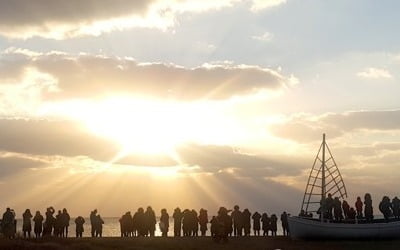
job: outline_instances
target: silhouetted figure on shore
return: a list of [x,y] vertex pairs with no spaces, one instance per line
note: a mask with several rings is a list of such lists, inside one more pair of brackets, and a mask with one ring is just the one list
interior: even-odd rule
[[222,240],[223,242],[227,242],[228,240],[228,234],[227,230],[231,219],[229,215],[228,214],[229,211],[224,207],[220,207],[219,212],[218,210],[218,215],[216,218],[216,231],[213,237],[213,238],[215,242],[219,242]]
[[364,197],[364,210],[365,218],[367,222],[372,222],[373,218],[373,211],[371,195],[368,193],[366,193]]
[[388,222],[390,217],[392,214],[392,209],[390,200],[388,196],[384,196],[382,199],[382,200],[379,205],[379,209],[380,211],[383,215],[386,222]]
[[34,223],[34,229],[35,237],[39,239],[43,231],[43,222],[44,218],[43,217],[40,213],[40,211],[36,211],[36,213],[33,219]]
[[96,227],[96,221],[97,213],[97,209],[93,210],[90,214],[90,216],[89,220],[90,218],[91,228],[91,237],[95,237]]
[[363,203],[360,197],[357,197],[357,199],[355,205],[357,215],[356,215],[358,219],[361,219],[363,216]]
[[58,237],[60,237],[62,236],[63,226],[63,216],[61,210],[58,210],[58,214],[56,215],[54,227],[54,235]]
[[254,235],[256,236],[260,236],[260,231],[261,227],[260,225],[261,215],[257,212],[255,212],[252,216],[253,221],[253,225]]
[[132,232],[133,223],[133,219],[130,212],[127,212],[120,218],[119,223],[120,221],[121,237],[126,237],[130,236],[131,230]]
[[271,234],[272,236],[276,236],[277,234],[277,223],[278,219],[276,215],[274,214],[272,214],[270,220],[271,221],[270,224]]
[[191,212],[191,232],[192,236],[198,236],[199,226],[199,222],[198,215],[196,211],[196,210],[193,209]]
[[210,226],[211,235],[213,238],[216,237],[219,225],[218,226],[218,221],[216,216],[213,216],[211,220],[210,219],[211,228]]
[[249,236],[250,235],[251,223],[251,215],[250,211],[246,208],[242,213],[242,217],[244,233],[245,236]]
[[159,224],[160,230],[162,234],[163,237],[167,237],[168,236],[169,226],[169,214],[168,214],[166,209],[162,209],[161,212],[160,222]]
[[347,201],[345,199],[342,203],[342,207],[345,220],[346,219],[348,219],[348,215],[349,213],[350,207]]
[[288,226],[288,214],[284,211],[281,215],[281,221],[283,233],[284,236],[288,236],[289,235]]
[[31,233],[32,229],[31,220],[33,216],[32,215],[29,209],[25,209],[27,210],[23,213],[23,226],[22,231],[23,229],[24,238],[28,237],[29,238],[31,237]]
[[3,215],[1,225],[2,232],[5,237],[10,239],[15,237],[16,230],[16,226],[15,213],[13,209],[7,208],[5,213]]
[[70,216],[69,213],[68,213],[66,208],[64,208],[62,214],[62,227],[63,225],[62,232],[62,237],[66,237],[67,239],[68,235],[68,232],[70,220]]
[[100,215],[98,214],[95,218],[95,224],[94,222],[95,228],[95,237],[102,237],[103,226],[104,222]]
[[186,208],[183,212],[182,226],[183,232],[183,236],[191,236],[191,211],[187,209]]
[[397,196],[392,199],[392,206],[393,214],[396,219],[399,219],[400,217],[400,198],[399,200]]
[[207,210],[201,208],[199,214],[198,220],[200,225],[201,236],[205,236],[206,234],[207,229],[208,217]]
[[54,218],[55,209],[52,207],[50,207],[46,209],[45,218],[46,216],[43,228],[43,236],[51,236],[54,227],[55,221],[55,216]]
[[133,218],[133,224],[137,231],[137,235],[142,237],[147,235],[147,229],[145,223],[146,220],[144,210],[141,206],[134,215]]
[[335,221],[341,221],[343,219],[342,206],[342,205],[338,197],[335,197],[333,202],[334,218]]
[[237,205],[235,205],[232,214],[231,213],[233,224],[233,230],[234,236],[240,236],[242,235],[243,225],[242,213],[239,209],[239,206]]
[[145,213],[145,225],[147,230],[146,235],[149,234],[150,237],[152,237],[155,235],[156,217],[154,212],[150,205],[148,206]]
[[85,221],[83,217],[82,216],[78,216],[75,220],[76,228],[76,238],[82,238],[82,237],[84,230],[84,225]]
[[177,207],[174,211],[173,215],[174,221],[174,236],[181,236],[182,224],[182,219],[183,215],[179,207]]
[[261,223],[262,221],[263,236],[268,236],[268,233],[270,229],[270,219],[267,214],[268,213],[264,213],[262,214]]

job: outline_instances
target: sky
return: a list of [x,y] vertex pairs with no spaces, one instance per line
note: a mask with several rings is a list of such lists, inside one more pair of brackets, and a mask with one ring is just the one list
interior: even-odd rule
[[96,207],[103,216],[118,216],[125,212],[152,205],[158,212],[162,208],[207,208],[212,215],[221,206],[232,207],[237,203],[241,208],[278,214],[285,210],[293,214],[299,212],[307,179],[324,134],[346,185],[350,205],[354,204],[356,197],[370,191],[376,207],[383,195],[396,196],[399,188],[400,130],[400,35],[397,31],[399,2],[394,0],[381,1],[367,0],[138,0],[69,0],[1,0],[0,8],[0,204],[14,208],[21,215],[25,208],[42,211],[49,206],[60,208],[67,207],[73,216],[86,215]]

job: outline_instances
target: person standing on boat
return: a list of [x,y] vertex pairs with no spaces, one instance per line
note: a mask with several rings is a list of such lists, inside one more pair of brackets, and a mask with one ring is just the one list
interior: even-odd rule
[[329,193],[328,196],[325,201],[326,207],[326,213],[327,213],[325,218],[329,219],[330,220],[334,219],[333,218],[333,213],[334,201],[332,197],[331,193]]
[[392,206],[393,214],[395,218],[395,219],[399,219],[400,217],[400,198],[399,200],[397,196],[392,199],[392,204],[391,204]]
[[357,197],[357,202],[356,200],[355,206],[358,220],[359,218],[360,220],[363,216],[363,212],[362,214],[363,208],[363,202],[362,202],[360,197]]
[[343,218],[342,209],[342,205],[338,197],[335,197],[333,204],[334,213],[334,217],[335,221],[341,221]]
[[366,193],[364,197],[364,206],[365,204],[364,210],[365,218],[367,222],[372,222],[373,218],[373,211],[371,195],[368,193]]
[[392,215],[391,204],[390,200],[388,196],[384,196],[382,200],[379,205],[379,209],[383,215],[384,217],[386,222],[390,221],[389,220],[389,217]]
[[350,207],[346,200],[345,199],[342,203],[342,207],[345,220],[346,219],[348,219],[348,215],[349,213]]
[[348,219],[352,221],[356,219],[356,212],[354,208],[352,207],[351,207],[348,214]]

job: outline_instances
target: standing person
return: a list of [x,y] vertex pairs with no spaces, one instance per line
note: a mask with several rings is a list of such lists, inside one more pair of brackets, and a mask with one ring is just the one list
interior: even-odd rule
[[61,210],[59,210],[57,215],[56,215],[54,227],[54,235],[58,237],[60,237],[62,236],[63,226],[63,216]]
[[68,238],[68,230],[70,221],[70,217],[69,213],[68,213],[66,208],[64,208],[62,214],[62,224],[63,222],[62,236]]
[[102,233],[103,227],[104,222],[100,215],[101,214],[98,214],[95,219],[95,237],[102,237]]
[[288,216],[286,212],[284,211],[281,215],[281,221],[282,225],[283,233],[284,236],[288,236],[289,235],[288,232]]
[[250,234],[251,222],[251,215],[250,211],[246,208],[243,212],[242,215],[242,219],[244,231],[244,235],[247,236],[251,235]]
[[169,236],[168,235],[169,225],[169,214],[168,214],[166,209],[162,209],[161,211],[160,224],[159,222],[160,231],[162,232],[162,236],[165,237]]
[[233,228],[234,236],[241,236],[242,234],[243,222],[242,217],[242,213],[239,209],[239,206],[237,205],[235,205],[232,214],[231,214],[233,222]]
[[145,213],[145,222],[147,230],[147,232],[152,238],[155,234],[156,218],[154,211],[151,206],[148,206]]
[[363,202],[362,202],[360,197],[357,197],[356,204],[355,202],[356,213],[357,213],[356,215],[358,219],[361,219],[363,216],[363,212],[362,214],[363,208]]
[[254,235],[256,236],[260,236],[260,223],[261,215],[256,211],[252,216],[253,221],[253,225]]
[[181,236],[182,220],[183,215],[179,207],[177,207],[174,211],[173,215],[174,221],[174,236],[177,237],[177,236]]
[[262,214],[261,223],[262,221],[263,236],[268,236],[268,233],[270,229],[270,219],[267,214],[268,213],[264,213]]
[[392,204],[393,214],[395,218],[395,219],[399,219],[400,217],[400,198],[399,200],[397,196],[392,199]]
[[43,236],[47,235],[50,236],[51,236],[55,222],[54,214],[55,212],[55,210],[52,206],[48,208],[47,207],[45,215],[46,217],[44,224],[43,232]]
[[193,209],[191,212],[191,232],[192,236],[198,236],[199,224],[198,216],[197,212]]
[[97,213],[97,209],[93,210],[90,214],[91,231],[91,236],[94,237],[95,237],[96,221]]
[[214,240],[218,243],[221,239],[223,242],[227,242],[228,240],[228,232],[227,227],[229,226],[231,218],[230,217],[228,214],[229,211],[224,207],[220,207],[219,212],[218,210],[218,215],[216,218],[216,220],[218,224],[215,236],[214,235]]
[[335,197],[333,203],[334,213],[334,217],[335,221],[341,221],[343,218],[342,209],[342,205],[338,197]]
[[182,228],[183,232],[183,236],[191,236],[191,214],[190,210],[186,209],[183,211]]
[[76,238],[82,238],[82,237],[84,230],[84,226],[83,226],[85,222],[84,218],[82,216],[78,216],[75,220],[76,228]]
[[40,213],[40,211],[36,211],[35,217],[33,218],[34,224],[34,229],[35,237],[38,238],[40,237],[43,230],[43,222],[44,218],[43,217]]
[[368,193],[366,193],[364,197],[364,214],[367,222],[372,222],[373,218],[373,211],[371,195]]
[[382,200],[379,205],[379,209],[383,215],[386,222],[390,221],[389,220],[389,218],[392,214],[392,205],[388,196],[384,196]]
[[273,236],[277,236],[277,221],[278,219],[276,215],[274,214],[272,214],[270,219],[270,223],[271,235]]
[[5,213],[3,215],[1,223],[2,228],[2,232],[4,236],[10,239],[15,237],[16,223],[14,210],[7,208]]
[[28,236],[29,239],[31,236],[32,227],[31,224],[31,218],[33,217],[30,211],[30,209],[26,209],[26,210],[23,214],[23,230],[24,238],[26,238]]
[[206,234],[207,229],[208,217],[207,210],[201,208],[199,214],[198,220],[200,225],[201,236],[205,236]]
[[346,200],[345,199],[342,203],[342,207],[345,220],[346,219],[348,219],[348,215],[349,213],[350,207]]
[[134,215],[133,218],[133,222],[134,226],[137,230],[137,236],[146,236],[147,229],[145,223],[145,215],[144,210],[141,206]]

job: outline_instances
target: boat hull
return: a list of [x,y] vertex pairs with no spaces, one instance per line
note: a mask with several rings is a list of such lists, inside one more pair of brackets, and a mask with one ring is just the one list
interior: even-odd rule
[[400,221],[362,224],[334,223],[329,223],[293,216],[288,218],[290,234],[293,239],[391,239],[400,238]]

